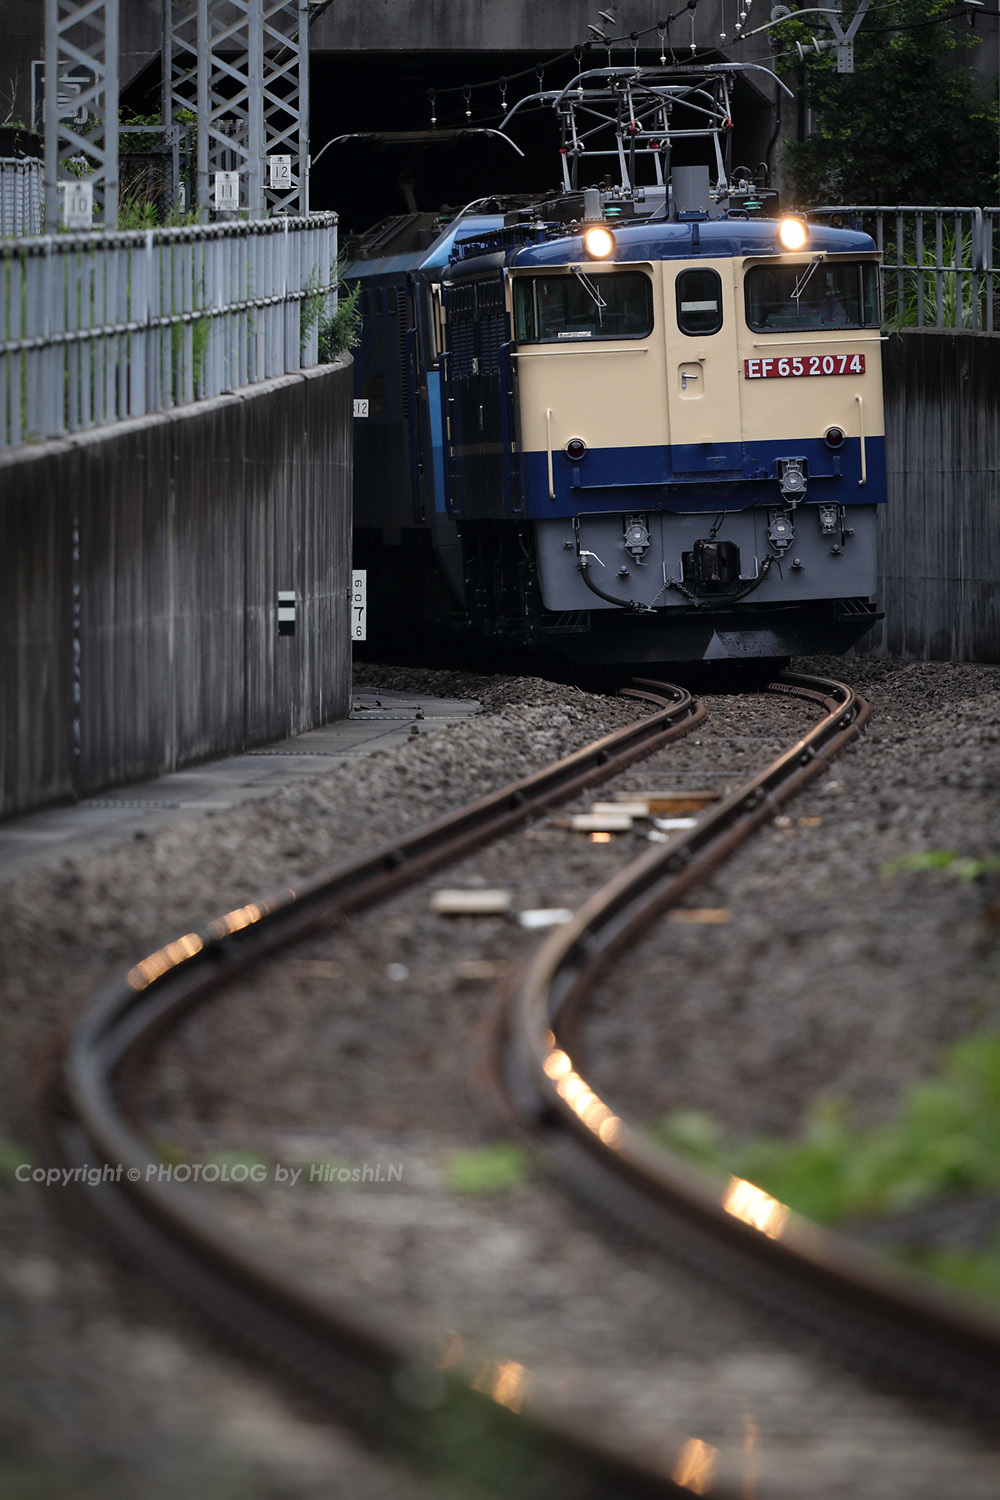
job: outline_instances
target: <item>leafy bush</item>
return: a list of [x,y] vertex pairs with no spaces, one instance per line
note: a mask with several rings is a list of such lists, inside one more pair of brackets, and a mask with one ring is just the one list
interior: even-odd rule
[[[956,32],[943,22],[954,17],[950,0],[886,0],[866,15],[855,38],[855,73],[837,74],[835,51],[809,57],[801,69],[792,46],[796,40],[807,44],[818,23],[790,20],[777,31],[784,51],[784,71],[798,71],[805,103],[817,116],[814,134],[786,146],[786,158],[798,197],[804,204],[835,203],[975,205],[997,201],[997,101],[981,97],[971,73],[954,54],[979,44],[979,38],[964,27]],[[846,30],[857,4],[849,0],[840,21]]]
[[320,363],[331,363],[341,354],[357,346],[361,338],[362,317],[359,306],[360,282],[356,284],[346,295],[340,294],[335,312],[328,317],[320,320],[318,334]]
[[654,1138],[695,1163],[744,1177],[800,1212],[827,1222],[863,1214],[894,1212],[946,1192],[977,1190],[1000,1184],[1000,1036],[982,1035],[963,1039],[946,1055],[940,1077],[911,1085],[904,1095],[897,1121],[866,1129],[853,1124],[847,1103],[830,1097],[815,1105],[799,1141],[763,1135],[738,1143],[728,1143],[717,1123],[699,1112],[679,1111],[653,1127]]
[[[653,1137],[675,1153],[710,1171],[736,1175],[757,1185],[785,1205],[827,1224],[855,1217],[894,1214],[945,1195],[995,1189],[1000,1183],[1000,1035],[986,1034],[964,1038],[946,1054],[939,1076],[911,1085],[903,1097],[897,1120],[867,1129],[854,1124],[844,1100],[824,1099],[812,1110],[799,1140],[762,1136],[730,1143],[712,1116],[693,1111],[677,1111],[651,1128]],[[921,1249],[902,1244],[893,1252],[902,1259],[962,1285],[1000,1298],[1000,1238],[983,1252]]]

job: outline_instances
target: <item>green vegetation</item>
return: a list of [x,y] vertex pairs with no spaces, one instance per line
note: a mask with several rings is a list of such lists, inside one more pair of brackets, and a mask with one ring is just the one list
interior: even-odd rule
[[[774,33],[785,73],[798,74],[797,90],[816,117],[815,132],[804,140],[789,143],[785,156],[801,204],[834,203],[980,205],[997,201],[997,100],[981,97],[971,72],[962,63],[960,54],[980,41],[962,17],[953,28],[943,20],[955,12],[950,0],[887,0],[869,11],[855,37],[855,73],[838,75],[832,49],[799,64],[793,43],[808,45],[813,32],[822,38],[830,35],[815,17],[786,23]],[[840,22],[846,30],[857,4],[848,0]]]
[[182,213],[174,210],[164,213],[158,204],[131,190],[122,195],[119,202],[119,216],[118,229],[125,231],[183,227],[197,224],[201,222],[199,209],[193,209]]
[[319,323],[323,313],[326,295],[322,288],[321,274],[318,266],[314,266],[304,286],[302,299],[300,303],[300,348],[303,349],[313,328]]
[[137,198],[130,193],[125,193],[119,201],[118,228],[123,231],[132,231],[145,230],[160,227],[160,215],[156,204],[144,198]]
[[340,293],[336,310],[328,317],[320,321],[318,337],[320,363],[331,363],[340,354],[357,346],[361,337],[362,316],[358,305],[361,283],[357,283],[347,294]]
[[300,305],[300,347],[304,350],[308,337],[315,326],[318,332],[318,362],[322,364],[332,363],[340,353],[348,351],[359,343],[362,318],[359,307],[360,283],[345,294],[341,277],[343,265],[342,260],[337,266],[339,294],[336,309],[325,315],[326,294],[323,290],[319,268],[315,267],[307,281]]
[[[889,259],[897,261],[902,272],[890,268],[884,271],[885,327],[891,332],[920,324],[970,328],[974,326],[974,310],[983,293],[982,278],[974,274],[971,230],[957,237],[953,222],[942,222],[939,246],[933,221],[925,218],[923,247],[918,250],[915,225],[909,221],[905,226],[902,247],[887,252]],[[977,326],[982,327],[984,308],[980,306]],[[939,318],[938,313],[939,281],[941,301]]]
[[[805,1215],[830,1224],[852,1217],[893,1214],[945,1195],[994,1189],[1000,1185],[1000,1035],[988,1034],[964,1038],[946,1053],[939,1076],[911,1085],[904,1094],[896,1121],[866,1128],[854,1123],[846,1102],[828,1098],[814,1107],[799,1141],[761,1135],[738,1143],[727,1142],[717,1122],[701,1112],[677,1111],[652,1128],[654,1139],[703,1168],[739,1175]],[[1000,1239],[985,1253],[916,1250],[901,1244],[899,1258],[1000,1298]]]
[[945,871],[962,881],[969,882],[986,875],[1000,871],[1000,855],[976,859],[961,856],[955,851],[923,851],[918,853],[902,855],[884,865],[881,872],[884,878],[892,878],[898,874],[931,871]]
[[23,1144],[6,1139],[0,1138],[0,1181],[13,1178],[15,1170],[21,1164],[34,1165],[33,1153]]
[[[169,157],[163,157],[164,137],[160,129],[163,117],[159,112],[144,114],[122,110],[120,114],[120,126],[129,127],[128,133],[120,136],[121,189],[119,199],[118,228],[126,231],[168,227],[181,227],[202,222],[198,209],[182,212],[168,207],[174,193],[168,167]],[[197,119],[192,111],[182,110],[174,115],[173,122],[182,128],[193,129]],[[93,121],[87,128],[90,133],[100,128],[100,121]],[[86,175],[92,167],[81,164],[81,175]]]
[[[189,348],[192,390],[195,400],[200,396],[211,335],[212,317],[208,313],[187,323],[178,320],[170,325],[171,371],[175,400],[186,401],[184,375],[186,364],[186,356]],[[190,344],[187,346],[187,334],[190,330]]]
[[191,324],[192,344],[192,376],[196,390],[200,389],[203,385],[213,319],[208,313]]
[[447,1183],[457,1194],[482,1195],[508,1191],[522,1184],[529,1176],[529,1160],[524,1150],[512,1142],[497,1142],[492,1144],[455,1153],[446,1164]]
[[911,1247],[900,1247],[896,1253],[898,1259],[924,1272],[956,1285],[969,1293],[1000,1301],[1000,1235],[996,1235],[991,1245],[979,1251],[952,1249],[918,1249]]

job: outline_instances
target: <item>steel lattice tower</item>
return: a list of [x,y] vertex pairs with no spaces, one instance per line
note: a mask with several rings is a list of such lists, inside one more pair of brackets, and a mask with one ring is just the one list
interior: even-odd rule
[[[97,216],[106,228],[118,227],[118,188],[119,0],[45,0],[45,119],[46,233],[54,232],[60,225],[60,182],[89,182],[93,187]],[[89,170],[82,175],[71,170],[70,161],[85,156]]]
[[[212,207],[215,172],[239,171],[241,179],[241,205],[253,218],[280,207],[301,213],[308,212],[308,0],[164,0],[164,123],[170,123],[182,109],[195,114],[198,141],[196,202],[203,211]],[[269,183],[267,156],[291,157],[291,185],[272,188]]]

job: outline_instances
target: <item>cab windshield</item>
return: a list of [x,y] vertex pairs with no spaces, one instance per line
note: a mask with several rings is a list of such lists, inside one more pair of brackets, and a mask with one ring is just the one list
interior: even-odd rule
[[829,262],[819,258],[794,265],[774,264],[753,267],[747,272],[745,281],[746,319],[750,328],[760,332],[801,331],[821,329],[878,327],[880,323],[877,264],[870,262]]
[[582,342],[599,339],[630,339],[649,335],[653,325],[652,289],[648,275],[631,272],[595,272],[588,268],[567,274],[516,278],[514,282],[515,337],[518,342]]

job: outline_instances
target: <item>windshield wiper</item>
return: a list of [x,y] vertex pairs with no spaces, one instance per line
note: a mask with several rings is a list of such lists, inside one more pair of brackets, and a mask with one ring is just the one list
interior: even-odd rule
[[581,271],[575,271],[575,275],[595,304],[598,310],[598,318],[599,326],[603,326],[603,312],[608,305],[592,281]]
[[813,259],[804,273],[793,288],[791,295],[791,300],[798,302],[806,286],[824,258],[822,254],[817,254]]

